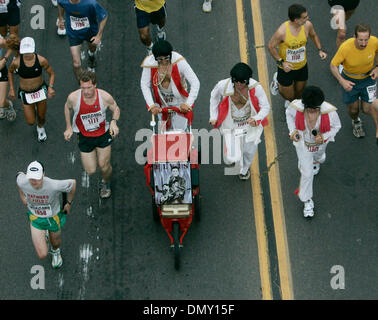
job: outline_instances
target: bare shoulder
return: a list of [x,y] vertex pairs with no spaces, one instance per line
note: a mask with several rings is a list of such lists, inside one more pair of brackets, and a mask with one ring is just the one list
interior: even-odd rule
[[306,32],[310,31],[314,29],[314,27],[311,21],[307,20],[309,21],[306,21],[304,26],[306,31],[308,31]]
[[112,104],[114,101],[114,99],[111,94],[106,91],[102,89],[98,89],[98,91],[100,94],[103,100],[106,104]]
[[275,34],[276,38],[280,39],[280,40],[284,41],[286,34],[286,22],[283,22],[277,29]]
[[79,93],[81,89],[79,89],[74,91],[68,95],[67,102],[72,104],[72,102],[74,102],[78,97]]

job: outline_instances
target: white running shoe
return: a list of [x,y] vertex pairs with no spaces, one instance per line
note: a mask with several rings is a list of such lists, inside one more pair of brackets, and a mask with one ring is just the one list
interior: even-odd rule
[[203,12],[208,13],[210,13],[212,10],[212,0],[204,0],[202,8]]
[[47,137],[44,127],[40,128],[37,126],[38,141],[41,142],[45,141],[47,138]]
[[52,266],[54,269],[59,268],[61,267],[63,262],[62,259],[60,252],[60,248],[59,248],[55,250],[52,249],[51,251],[52,257]]
[[58,4],[57,1],[57,0],[51,0],[52,3],[56,8]]
[[277,72],[275,72],[273,76],[273,79],[270,85],[270,90],[272,95],[277,95],[279,92],[279,90],[277,78]]
[[63,29],[59,28],[59,19],[58,17],[56,23],[57,29],[57,33],[59,36],[63,36],[66,35],[66,28]]
[[166,34],[163,28],[161,30],[158,26],[157,28],[157,36],[159,40],[166,40]]
[[250,177],[250,169],[248,169],[247,173],[245,175],[241,174],[239,174],[239,179],[244,181],[249,179]]
[[316,162],[314,162],[313,165],[313,174],[316,175],[319,173],[320,167],[320,163]]
[[305,202],[304,203],[304,209],[303,211],[304,217],[313,217],[314,215],[314,203],[312,199],[310,199]]

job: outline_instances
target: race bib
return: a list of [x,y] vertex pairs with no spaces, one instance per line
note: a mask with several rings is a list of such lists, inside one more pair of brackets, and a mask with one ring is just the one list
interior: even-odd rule
[[375,85],[368,86],[366,89],[368,94],[369,102],[370,103],[372,103],[377,97],[377,84],[373,84]]
[[88,132],[94,131],[100,128],[100,124],[104,121],[105,121],[105,116],[102,111],[97,111],[99,112],[85,114],[81,114],[80,117],[84,126],[85,130]]
[[29,104],[33,104],[47,99],[45,91],[42,87],[41,89],[36,92],[29,93],[25,93],[25,98],[27,103]]
[[306,49],[305,47],[301,47],[297,49],[287,49],[286,52],[286,61],[290,63],[298,63],[304,61],[305,57],[305,53]]
[[70,16],[70,18],[71,26],[72,30],[76,31],[88,28],[90,27],[90,25],[88,17],[84,17],[80,18],[81,17],[76,17]]
[[9,4],[9,0],[0,0],[0,13],[7,13],[8,11],[7,5]]
[[236,129],[235,129],[234,133],[235,137],[242,137],[247,135],[247,128],[238,128]]
[[35,215],[39,217],[50,217],[52,216],[52,212],[51,205],[45,204],[41,205],[31,204],[29,207],[30,211]]

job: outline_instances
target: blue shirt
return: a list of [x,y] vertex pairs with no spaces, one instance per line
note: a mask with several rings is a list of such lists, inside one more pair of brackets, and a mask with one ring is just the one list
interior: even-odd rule
[[65,9],[66,15],[66,25],[67,35],[72,38],[88,40],[91,37],[97,34],[99,29],[99,24],[102,20],[106,18],[108,14],[106,10],[99,4],[94,0],[82,0],[77,4],[73,4],[68,0],[58,0],[58,4]]

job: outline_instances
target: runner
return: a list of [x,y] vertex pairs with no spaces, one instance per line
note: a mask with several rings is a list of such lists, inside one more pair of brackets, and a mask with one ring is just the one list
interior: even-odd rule
[[[99,49],[103,35],[104,29],[108,19],[108,14],[102,6],[95,0],[58,0],[58,28],[62,29],[65,23],[73,62],[74,73],[77,79],[82,70],[81,63],[81,51],[82,43],[86,40],[88,47],[88,70],[95,72],[96,62],[96,51]],[[65,11],[65,21],[64,23],[63,15]]]
[[[369,26],[364,24],[358,24],[355,28],[354,37],[347,40],[341,44],[330,65],[331,72],[343,88],[343,102],[347,105],[349,115],[352,120],[353,135],[357,138],[363,138],[365,135],[359,115],[360,106],[364,113],[371,115],[375,123],[377,144],[378,144],[378,112],[377,85],[376,81],[378,78],[378,39],[371,35],[371,31]],[[338,66],[343,63],[344,68],[341,74],[339,73]]]
[[[306,8],[298,4],[294,4],[289,7],[288,11],[289,21],[284,22],[277,30],[269,41],[268,48],[271,55],[277,62],[277,72],[273,75],[273,80],[270,86],[271,93],[276,96],[278,91],[285,100],[285,108],[293,99],[300,99],[308,77],[308,72],[306,48],[308,36],[313,41],[319,52],[319,55],[322,60],[326,59],[327,53],[323,50],[319,39],[309,18]],[[279,50],[275,49],[278,45]]]
[[295,146],[298,159],[298,168],[301,174],[299,186],[295,193],[304,204],[304,209],[303,211],[304,217],[314,217],[313,186],[313,181],[314,175],[317,175],[320,169],[320,164],[324,163],[326,159],[326,149],[329,142],[334,141],[334,137],[341,128],[341,124],[335,107],[329,103],[324,101],[324,94],[320,88],[313,86],[306,86],[303,92],[302,99],[293,100],[286,110],[286,119],[290,138]]
[[150,29],[149,25],[152,24],[156,25],[157,30],[157,34],[158,40],[166,40],[166,34],[164,30],[167,15],[166,8],[165,0],[135,0],[134,10],[136,14],[137,26],[139,33],[141,42],[147,47],[147,53],[149,56],[152,52],[153,42],[150,33]]
[[8,70],[6,64],[10,57],[13,50],[18,54],[19,46],[19,40],[17,36],[12,34],[6,39],[0,37],[0,86],[0,119],[7,118],[8,121],[14,121],[16,117],[16,113],[13,107],[12,101],[7,99],[8,77]]
[[219,128],[225,140],[225,163],[231,166],[240,161],[241,167],[239,175],[240,180],[247,180],[250,176],[250,167],[260,142],[260,137],[263,131],[263,126],[267,124],[267,116],[270,111],[270,105],[263,87],[256,80],[252,79],[252,70],[247,64],[239,62],[231,70],[229,78],[219,81],[212,91],[210,101],[210,124],[217,128]]
[[346,22],[352,15],[354,13],[360,2],[360,0],[327,0],[331,8],[331,12],[333,15],[332,21],[334,22],[330,25],[334,28],[337,28],[337,32],[336,43],[337,48],[345,41],[346,37]]
[[212,0],[204,0],[202,7],[203,12],[208,13],[210,13],[212,10]]
[[19,31],[20,17],[20,8],[21,4],[19,0],[0,0],[0,34],[2,37],[6,37],[8,33],[18,35]]
[[[53,70],[46,58],[35,53],[35,43],[33,38],[26,37],[21,40],[19,54],[13,61],[9,68],[8,74],[10,87],[8,97],[13,100],[16,98],[14,83],[14,71],[18,69],[18,74],[20,78],[18,96],[22,100],[24,114],[27,124],[33,126],[37,120],[37,137],[39,142],[45,141],[47,137],[44,125],[46,120],[47,102],[47,98],[52,99],[55,94],[54,86],[55,75]],[[45,83],[42,73],[43,69],[49,74],[49,85]]]
[[[112,96],[102,89],[97,89],[97,79],[95,74],[84,69],[79,76],[80,89],[73,92],[68,96],[64,111],[66,124],[66,129],[64,133],[65,140],[69,141],[74,131],[78,135],[78,145],[81,152],[81,158],[84,169],[90,175],[95,173],[98,165],[100,169],[102,179],[100,185],[100,198],[109,198],[111,195],[110,182],[112,172],[111,159],[111,144],[113,140],[119,133],[119,129],[117,125],[120,115],[120,110]],[[113,114],[110,124],[106,121],[106,109],[109,108]],[[71,110],[74,114],[72,124],[71,123]]]
[[[21,200],[28,210],[27,212],[30,223],[32,241],[37,254],[40,259],[46,258],[48,253],[47,235],[52,247],[52,267],[57,268],[61,267],[63,263],[60,247],[62,242],[61,237],[61,230],[66,221],[66,214],[70,214],[73,201],[76,189],[76,179],[57,180],[46,177],[44,173],[44,168],[41,162],[34,161],[29,164],[26,174],[22,172],[18,172],[17,177],[17,184]],[[62,211],[59,198],[61,193],[67,193],[67,202]]]
[[[141,80],[141,87],[144,98],[147,104],[148,111],[155,115],[161,113],[162,107],[175,106],[180,108],[181,115],[177,114],[173,114],[172,119],[172,124],[173,128],[185,128],[187,123],[183,115],[192,110],[200,88],[200,82],[190,66],[183,56],[174,51],[170,43],[165,40],[160,40],[154,44],[152,49],[153,55],[147,56],[141,65],[143,69]],[[187,92],[186,81],[188,81],[190,86],[190,92]]]

